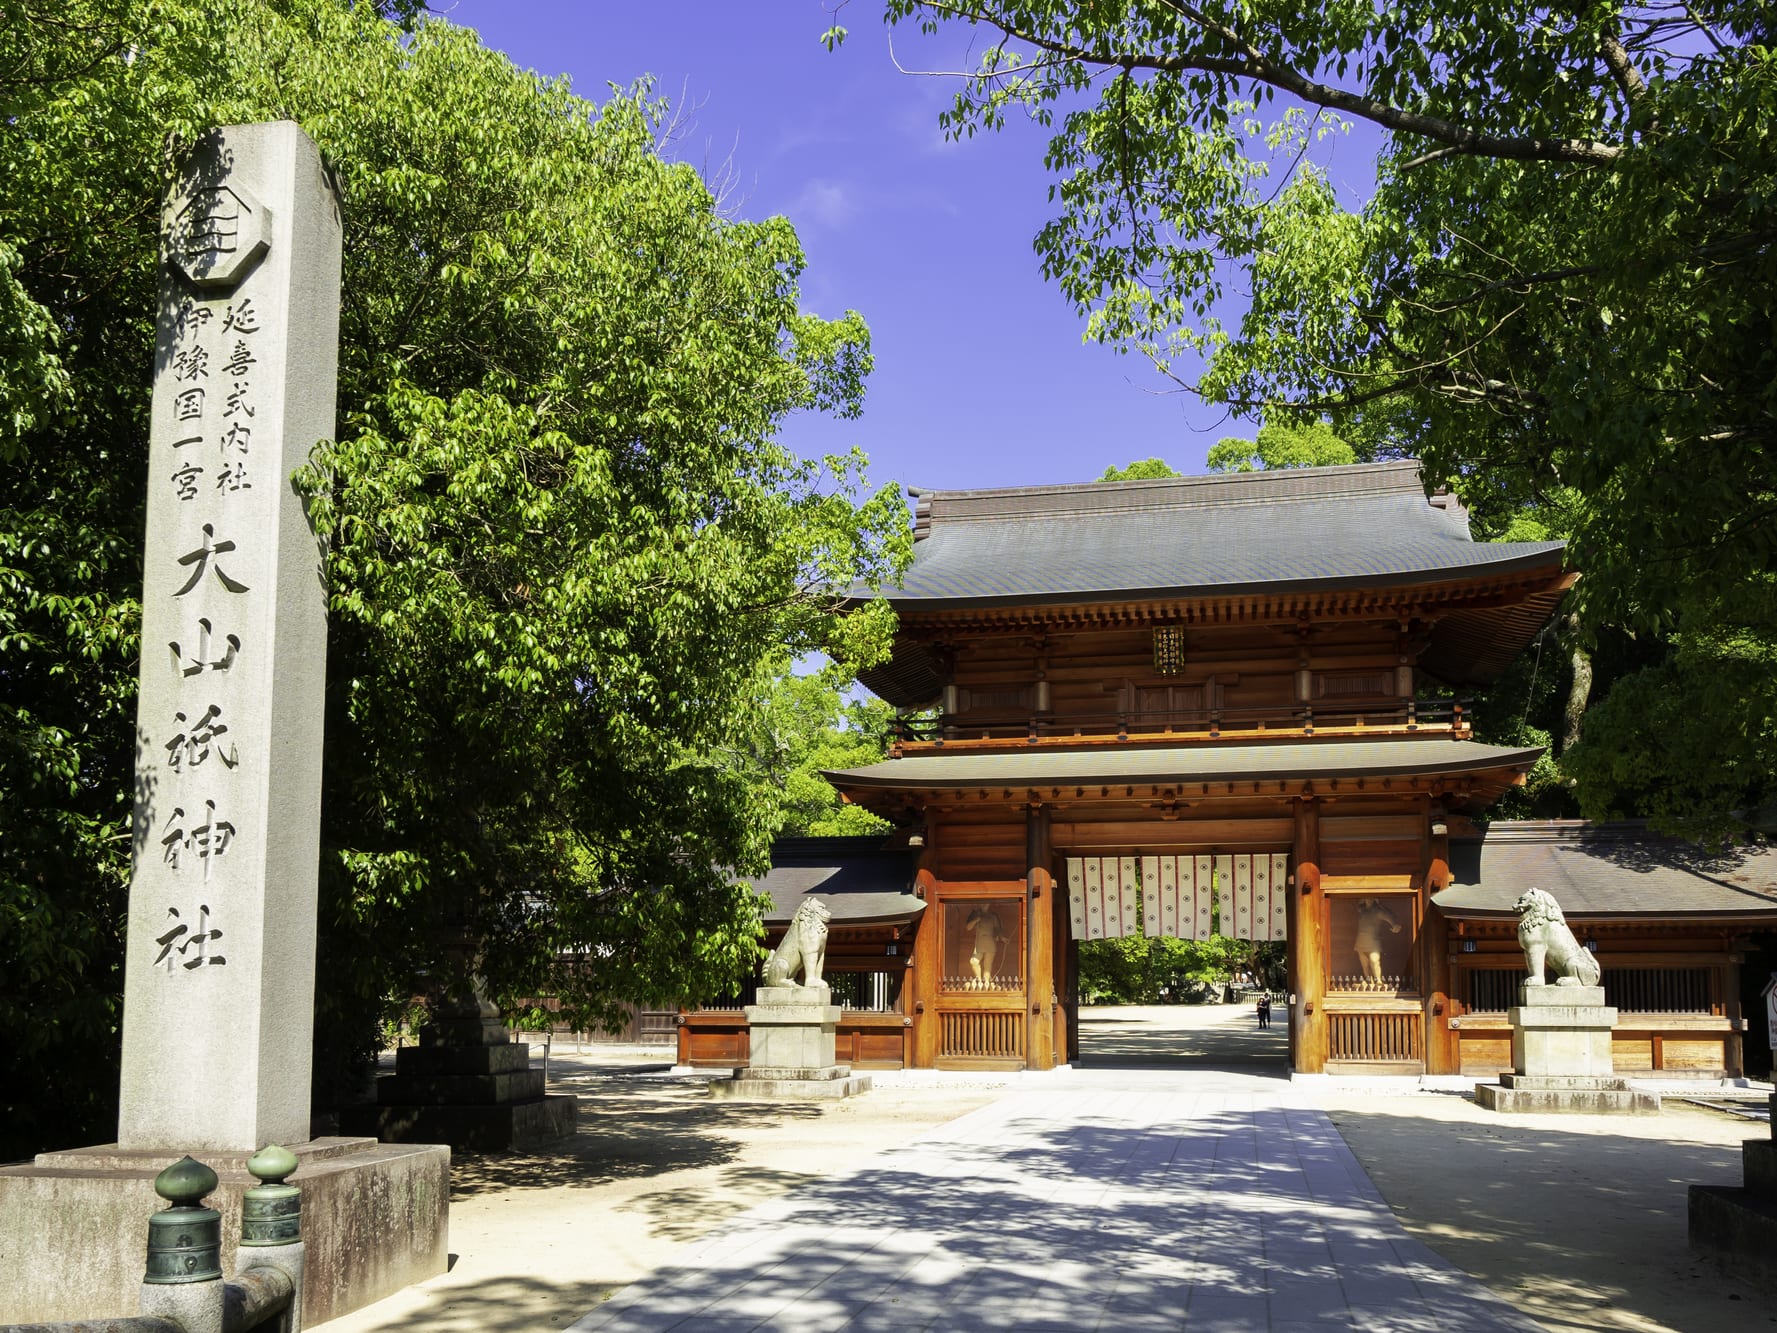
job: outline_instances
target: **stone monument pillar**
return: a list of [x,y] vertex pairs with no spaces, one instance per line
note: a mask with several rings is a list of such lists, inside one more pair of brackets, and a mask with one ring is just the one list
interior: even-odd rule
[[444,1269],[449,1150],[438,1147],[387,1148],[370,1139],[310,1139],[310,1086],[326,619],[323,555],[290,475],[334,429],[341,260],[341,205],[315,144],[292,122],[211,130],[190,148],[164,209],[151,417],[132,876],[129,902],[118,1143],[51,1153],[0,1174],[0,1321],[84,1319],[134,1313],[142,1274],[141,1238],[157,1172],[189,1151],[219,1172],[225,1264],[231,1267],[248,1156],[275,1141],[295,1152],[304,1199],[309,1276],[301,1315],[308,1324],[328,1320]]
[[308,1139],[326,625],[323,555],[289,479],[316,443],[334,435],[341,244],[340,208],[313,144],[293,124],[239,126],[201,139],[166,206],[150,449],[136,773],[137,789],[126,964],[119,1146],[244,1150]]

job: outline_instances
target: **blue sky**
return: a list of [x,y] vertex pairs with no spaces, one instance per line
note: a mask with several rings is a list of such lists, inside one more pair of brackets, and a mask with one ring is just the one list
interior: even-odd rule
[[804,455],[863,447],[873,481],[950,488],[1089,480],[1111,465],[1157,454],[1184,472],[1201,472],[1207,449],[1225,435],[1252,435],[1250,427],[1169,388],[1140,358],[1081,343],[1082,321],[1040,273],[1031,240],[1048,215],[1042,132],[1026,124],[960,144],[944,141],[936,117],[955,94],[952,81],[903,73],[895,67],[958,68],[968,63],[960,29],[935,46],[897,29],[893,48],[871,0],[844,9],[849,39],[831,55],[818,40],[832,20],[826,0],[677,0],[672,5],[596,0],[433,0],[442,17],[471,28],[521,66],[570,77],[577,92],[592,98],[648,74],[685,116],[671,154],[728,183],[726,198],[741,217],[787,216],[795,225],[808,258],[803,305],[826,316],[857,308],[871,327],[875,362],[863,418],[855,423],[810,416],[791,421],[785,438]]

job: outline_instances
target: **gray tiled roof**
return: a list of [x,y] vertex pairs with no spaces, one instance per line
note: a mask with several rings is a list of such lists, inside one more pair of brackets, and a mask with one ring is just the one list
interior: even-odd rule
[[824,773],[838,787],[933,789],[984,786],[1025,786],[1358,777],[1443,773],[1530,766],[1543,751],[1502,747],[1430,737],[1384,741],[1310,740],[1264,745],[1223,742],[1174,747],[1101,747],[1077,750],[1032,749],[984,753],[966,751],[926,754],[887,760],[867,767]]
[[1287,585],[1301,588],[1425,582],[1559,564],[1562,543],[1474,543],[1464,513],[1454,501],[1428,502],[1415,461],[1132,482],[922,493],[915,559],[901,585],[881,594],[894,602],[1008,604],[1066,597],[1165,596],[1251,592]]
[[1568,916],[1660,914],[1664,916],[1761,915],[1777,919],[1777,849],[1765,844],[1742,846],[1714,854],[1696,845],[1651,835],[1639,824],[1530,823],[1495,822],[1481,839],[1451,842],[1452,885],[1434,896],[1433,902],[1449,913],[1511,913],[1513,903],[1526,888],[1537,887],[1552,893]]
[[834,925],[858,925],[908,921],[922,911],[926,904],[912,893],[919,853],[905,849],[883,849],[881,836],[783,839],[773,849],[773,868],[753,885],[772,899],[764,918],[769,925],[787,924],[805,896],[814,895],[827,905]]

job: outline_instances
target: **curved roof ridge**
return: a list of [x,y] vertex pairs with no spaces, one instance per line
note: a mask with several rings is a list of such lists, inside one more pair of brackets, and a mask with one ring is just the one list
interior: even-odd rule
[[1101,481],[961,490],[907,488],[933,522],[1016,520],[1039,514],[1052,516],[1089,515],[1335,499],[1377,494],[1425,494],[1419,460],[1404,459],[1377,463],[1210,474],[1116,482]]

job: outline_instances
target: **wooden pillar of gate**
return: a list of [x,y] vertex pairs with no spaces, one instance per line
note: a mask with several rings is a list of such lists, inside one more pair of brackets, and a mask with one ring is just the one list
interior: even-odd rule
[[935,1068],[939,1047],[941,1019],[937,1011],[937,990],[942,968],[939,952],[938,846],[943,833],[936,818],[928,814],[926,825],[926,846],[919,859],[915,893],[926,905],[914,937],[913,952],[903,991],[904,1011],[912,1017],[911,1065],[920,1068]]
[[[1425,1062],[1429,1074],[1451,1074],[1460,1072],[1458,1033],[1450,1028],[1450,1019],[1455,1013],[1448,927],[1442,912],[1431,903],[1431,897],[1449,885],[1449,841],[1445,814],[1425,803],[1422,950],[1422,976],[1426,977]],[[1443,833],[1434,832],[1434,828],[1445,828]]]
[[1289,898],[1289,923],[1291,974],[1290,1038],[1292,1067],[1298,1072],[1319,1073],[1325,1070],[1327,1055],[1327,1027],[1324,1009],[1327,946],[1325,904],[1321,886],[1318,803],[1306,796],[1295,803],[1294,820],[1295,884]]
[[1027,951],[1026,970],[1027,1028],[1027,1067],[1039,1070],[1053,1069],[1056,1064],[1055,1028],[1058,993],[1055,959],[1055,886],[1051,868],[1049,812],[1041,803],[1033,802],[1027,807],[1026,892]]

